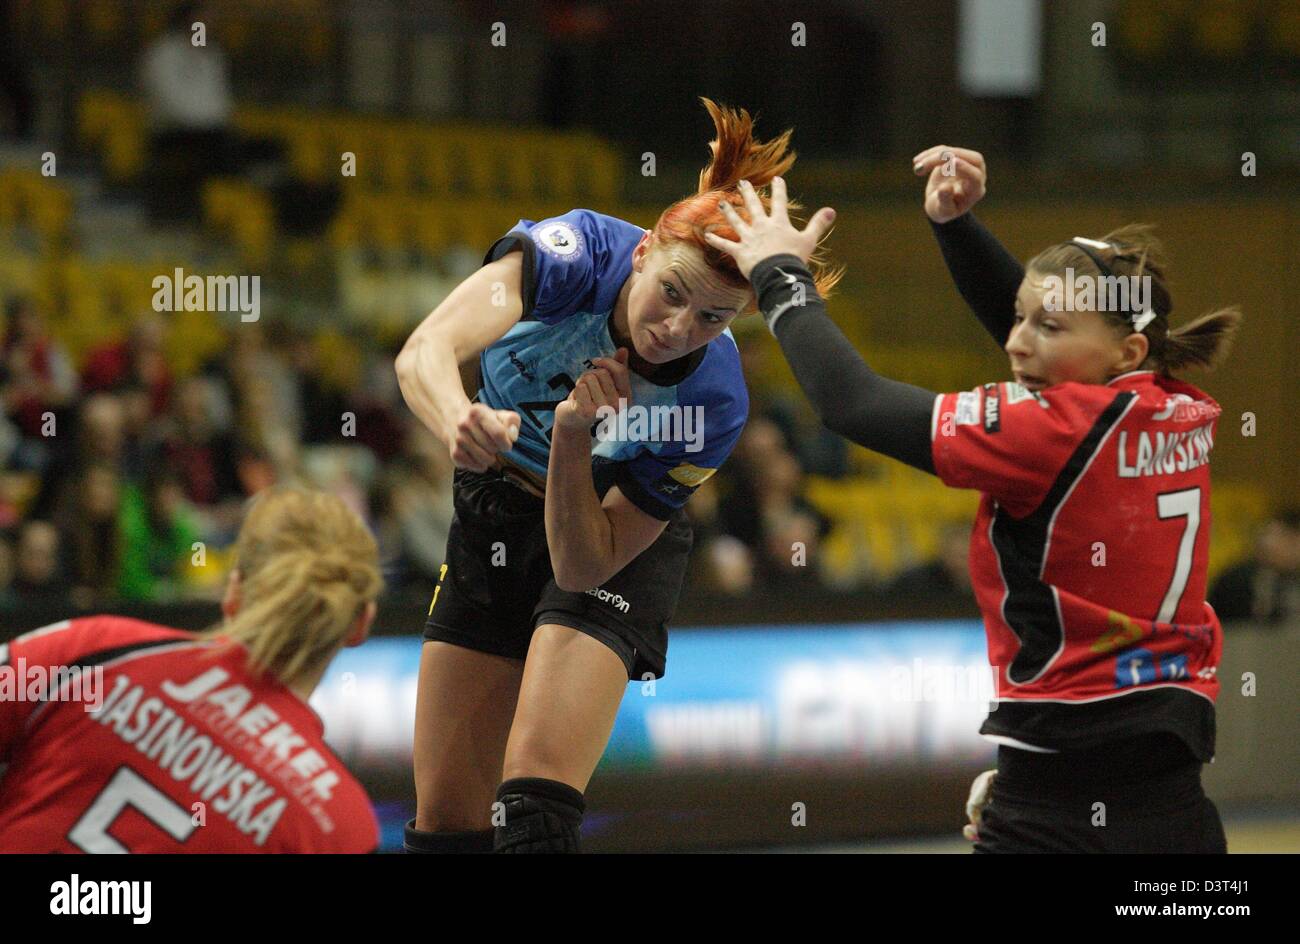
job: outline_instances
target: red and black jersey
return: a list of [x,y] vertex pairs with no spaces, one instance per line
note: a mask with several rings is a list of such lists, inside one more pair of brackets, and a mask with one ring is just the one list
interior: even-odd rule
[[7,765],[0,777],[0,852],[196,852],[363,853],[377,849],[377,821],[365,791],[323,742],[323,722],[304,700],[269,674],[257,677],[245,668],[246,650],[165,627],[126,618],[99,616],[64,621],[0,645],[0,765]]
[[971,544],[971,576],[987,632],[990,660],[996,675],[996,702],[980,733],[1002,743],[1047,750],[1081,749],[1151,732],[1175,732],[1203,762],[1214,752],[1214,709],[1223,634],[1217,616],[1205,600],[1210,519],[1208,464],[1221,407],[1194,386],[1149,372],[1132,372],[1103,385],[1064,383],[1036,393],[1011,382],[936,397],[931,433],[934,468],[945,484],[983,492]]

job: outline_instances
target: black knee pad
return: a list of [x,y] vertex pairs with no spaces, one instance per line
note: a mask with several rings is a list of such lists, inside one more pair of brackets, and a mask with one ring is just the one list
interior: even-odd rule
[[415,829],[415,819],[406,822],[403,846],[406,853],[423,854],[492,853],[495,829],[490,828],[477,831],[452,832],[422,831]]
[[580,828],[585,807],[582,793],[569,785],[543,778],[515,778],[502,783],[497,792],[497,800],[504,805],[505,825],[496,827],[494,852],[499,853],[576,853],[580,851]]

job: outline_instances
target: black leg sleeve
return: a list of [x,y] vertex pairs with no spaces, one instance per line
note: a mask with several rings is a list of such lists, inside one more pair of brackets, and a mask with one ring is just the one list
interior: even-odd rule
[[1016,295],[1024,276],[1024,268],[970,212],[945,224],[931,224],[945,262],[960,294],[999,346],[1005,345],[1014,323],[1014,307]]
[[794,255],[776,255],[757,264],[750,275],[764,317],[776,337],[800,385],[829,429],[860,445],[933,474],[930,427],[936,393],[878,375],[867,364],[836,325],[830,319],[806,266]]

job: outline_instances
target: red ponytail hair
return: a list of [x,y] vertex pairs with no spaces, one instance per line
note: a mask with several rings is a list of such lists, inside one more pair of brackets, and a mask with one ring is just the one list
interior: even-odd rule
[[[652,230],[656,244],[686,243],[699,249],[707,265],[731,286],[748,288],[749,284],[739,271],[733,258],[710,245],[703,234],[711,232],[731,241],[739,238],[717,207],[724,200],[733,205],[743,220],[749,218],[737,186],[745,179],[753,185],[765,209],[770,212],[770,196],[763,190],[775,176],[783,175],[793,166],[797,155],[788,149],[792,128],[769,142],[758,142],[753,135],[753,121],[747,110],[727,109],[702,96],[701,101],[714,121],[716,137],[708,144],[713,157],[700,174],[698,193],[679,201],[663,212]],[[819,294],[825,298],[843,275],[843,268],[829,270],[820,248],[808,262]],[[800,204],[790,198],[787,206],[792,211],[800,209]]]

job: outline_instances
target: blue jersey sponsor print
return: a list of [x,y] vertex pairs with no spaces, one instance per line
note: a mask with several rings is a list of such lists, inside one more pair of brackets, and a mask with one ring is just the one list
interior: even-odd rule
[[[478,400],[494,408],[517,411],[522,419],[519,436],[507,458],[543,477],[547,471],[553,411],[596,357],[612,357],[616,349],[609,325],[619,293],[631,272],[632,253],[645,231],[624,221],[582,208],[541,222],[521,220],[487,252],[485,264],[517,248],[524,252],[523,318],[481,355],[482,386]],[[728,330],[693,354],[661,366],[651,379],[631,372],[632,408],[593,428],[593,474],[600,495],[614,484],[644,512],[666,521],[723,462],[737,440],[747,418],[748,400],[735,341]]]

